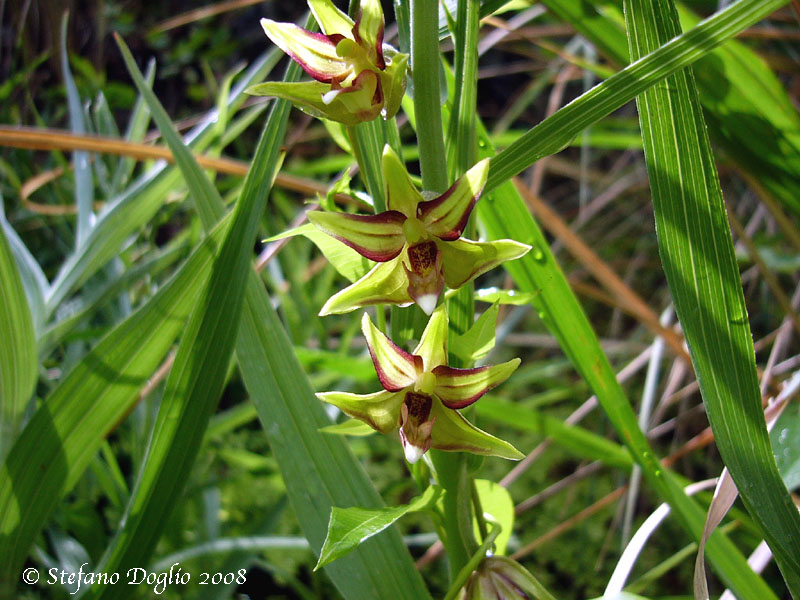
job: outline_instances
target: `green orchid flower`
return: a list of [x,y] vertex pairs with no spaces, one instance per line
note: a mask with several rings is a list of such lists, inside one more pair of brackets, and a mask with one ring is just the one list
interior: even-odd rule
[[521,257],[530,250],[529,246],[510,240],[478,242],[460,238],[486,182],[489,166],[488,159],[479,162],[440,196],[427,201],[414,185],[400,159],[387,144],[382,159],[388,210],[375,215],[363,215],[318,211],[308,211],[307,216],[314,225],[378,264],[359,280],[330,298],[320,311],[320,315],[347,312],[360,307],[381,303],[407,305],[415,302],[430,316],[444,287],[456,289],[503,262]]
[[519,358],[497,365],[462,369],[447,367],[447,344],[448,318],[443,306],[439,306],[432,315],[417,347],[412,354],[402,350],[374,326],[366,312],[362,320],[362,328],[370,354],[383,390],[373,394],[363,395],[341,392],[318,393],[317,398],[336,406],[349,415],[366,423],[381,433],[389,433],[398,427],[406,459],[410,463],[416,463],[431,447],[447,451],[462,451],[517,460],[523,457],[513,446],[473,426],[457,410],[472,404],[488,391],[506,380],[520,364]]
[[408,56],[383,43],[384,19],[380,0],[362,0],[358,17],[355,22],[335,6],[331,0],[309,0],[308,5],[324,33],[313,33],[289,23],[280,23],[262,18],[261,24],[267,36],[317,81],[295,83],[269,82],[250,87],[246,92],[255,95],[275,96],[289,100],[302,110],[314,116],[352,125],[373,119],[380,114],[389,119],[398,111],[405,90]]

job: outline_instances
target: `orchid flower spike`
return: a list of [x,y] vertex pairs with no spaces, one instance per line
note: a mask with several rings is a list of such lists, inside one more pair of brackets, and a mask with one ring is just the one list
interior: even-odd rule
[[255,95],[276,96],[290,101],[306,113],[350,125],[374,119],[380,114],[389,119],[398,111],[405,89],[408,56],[383,43],[384,17],[379,0],[362,0],[359,15],[355,22],[329,0],[308,0],[309,7],[324,33],[313,33],[289,23],[281,23],[262,18],[261,24],[267,36],[317,81],[293,83],[269,82],[253,86],[246,92]]
[[365,312],[362,321],[362,327],[373,363],[383,390],[373,394],[363,395],[341,392],[318,393],[317,398],[336,406],[349,415],[366,423],[379,432],[388,433],[399,427],[400,436],[407,462],[414,463],[431,448],[448,451],[462,451],[517,460],[523,457],[513,446],[473,426],[457,411],[476,401],[488,391],[506,380],[521,363],[518,358],[499,365],[460,369],[447,366],[447,344],[448,318],[443,305],[433,313],[414,352],[408,353],[397,346],[375,327]]
[[461,239],[462,232],[486,182],[489,166],[488,159],[479,162],[441,195],[427,201],[416,188],[399,158],[388,145],[384,149],[382,161],[389,210],[375,215],[363,215],[318,211],[308,211],[307,216],[314,225],[378,264],[359,280],[330,298],[320,311],[320,315],[348,312],[359,307],[380,303],[406,305],[416,302],[428,316],[434,310],[445,284],[452,289],[456,289],[503,262],[521,257],[530,250],[529,246],[510,240],[479,242]]

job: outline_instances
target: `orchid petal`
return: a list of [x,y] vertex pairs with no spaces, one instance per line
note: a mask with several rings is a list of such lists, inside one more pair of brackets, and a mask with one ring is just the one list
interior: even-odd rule
[[521,362],[518,357],[508,362],[496,365],[464,369],[453,368],[443,365],[434,368],[432,372],[436,377],[436,386],[433,393],[439,398],[446,407],[453,409],[460,409],[470,405],[491,389],[504,382],[517,368]]
[[394,304],[403,306],[412,303],[412,298],[407,294],[408,280],[405,272],[401,254],[391,261],[379,263],[360,279],[331,297],[320,310],[320,316],[343,313],[362,307],[382,303]]
[[416,218],[417,204],[423,201],[423,197],[416,188],[404,165],[388,144],[384,148],[382,158],[382,168],[386,185],[387,206],[391,210],[399,211],[411,218]]
[[406,252],[409,268],[405,268],[408,280],[408,292],[410,296],[426,314],[430,315],[436,307],[439,297],[444,287],[444,278],[442,272],[441,254],[435,242],[429,240],[406,248]]
[[457,289],[469,281],[500,264],[506,261],[516,259],[524,255],[530,250],[530,246],[510,240],[502,240],[490,242],[476,242],[464,239],[438,244],[442,255],[443,272],[445,281],[448,287],[452,289]]
[[352,29],[355,25],[352,19],[345,13],[338,9],[331,0],[308,0],[309,7],[315,19],[324,33],[329,35],[334,34],[341,34],[347,37],[352,37]]
[[335,80],[340,81],[348,75],[349,65],[336,53],[337,42],[324,34],[310,32],[290,23],[280,23],[264,18],[260,22],[268,38],[294,60],[310,75],[315,79],[322,82],[329,83]]
[[362,0],[358,17],[353,33],[356,40],[367,52],[370,60],[382,71],[385,67],[382,51],[384,30],[384,18],[380,0]]
[[525,456],[510,444],[479,429],[470,423],[457,411],[446,407],[439,402],[434,401],[430,417],[437,419],[432,434],[432,447],[443,451],[464,451],[487,456],[496,456],[512,460],[520,460]]
[[434,402],[430,396],[409,391],[405,394],[405,399],[400,412],[401,417],[400,436],[406,458],[409,463],[413,464],[430,448],[432,441],[431,435],[436,419],[429,416]]
[[422,371],[422,359],[407,352],[398,347],[384,334],[373,325],[367,313],[363,313],[362,322],[362,331],[365,337],[371,358],[382,386],[388,391],[395,392],[405,388],[414,383],[417,378],[418,373]]
[[430,201],[421,202],[417,208],[417,214],[426,226],[427,231],[445,241],[452,241],[458,239],[466,226],[471,212],[484,187],[489,172],[489,159],[484,159],[475,165],[452,185],[444,194]]
[[429,372],[440,365],[445,365],[447,362],[447,349],[448,327],[449,322],[447,313],[443,304],[436,309],[431,316],[423,332],[418,345],[412,354],[422,357],[424,370]]
[[405,397],[404,392],[396,393],[385,391],[380,391],[372,394],[363,395],[341,392],[328,392],[316,394],[317,398],[335,406],[351,417],[358,419],[366,423],[379,432],[386,434],[397,428],[399,420],[400,409]]
[[[373,73],[367,70],[354,80],[353,85],[332,90],[330,85],[314,81],[285,83],[281,82],[266,82],[246,88],[246,93],[253,95],[278,97],[292,102],[297,108],[314,117],[328,119],[348,125],[354,125],[376,117],[381,109],[381,103],[373,104],[377,90],[378,77]],[[338,92],[330,96],[331,91]]]
[[360,255],[377,262],[384,262],[392,259],[399,255],[405,244],[405,238],[402,225],[406,218],[403,214],[396,211],[388,211],[374,215],[363,215],[318,211],[310,211],[306,214],[310,222],[319,229],[357,251]]

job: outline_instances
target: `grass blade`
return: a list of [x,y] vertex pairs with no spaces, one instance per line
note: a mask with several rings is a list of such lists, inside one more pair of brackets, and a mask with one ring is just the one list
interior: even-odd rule
[[195,251],[175,276],[155,294],[151,300],[108,334],[61,382],[40,407],[20,435],[0,469],[0,597],[4,597],[2,585],[15,585],[22,565],[34,540],[60,498],[74,486],[108,434],[133,407],[141,389],[158,366],[183,328],[191,307],[196,304],[209,273],[214,253],[230,221],[224,221]]
[[706,54],[709,50],[786,4],[788,0],[740,0],[706,20],[691,30],[666,43],[650,54],[638,60],[593,88],[530,130],[493,159],[484,194],[543,157],[561,150],[581,131],[634,98],[655,83],[689,65]]
[[[743,292],[721,190],[694,81],[690,71],[683,71],[652,87],[639,97],[638,105],[663,267],[689,347],[718,449],[742,496],[743,502],[766,538],[794,597],[800,597],[800,560],[795,541],[800,538],[800,518],[777,469],[763,415],[753,347]],[[654,4],[640,0],[626,0],[625,4],[632,57],[644,56],[680,32],[677,12],[671,3]],[[734,589],[740,597],[747,597],[744,591]]]
[[15,258],[3,227],[0,227],[0,338],[2,342],[0,346],[0,460],[4,458],[16,435],[23,415],[35,386],[38,372],[35,335],[32,317],[22,280],[18,270]]
[[[78,211],[77,228],[77,240],[76,247],[80,247],[86,240],[92,228],[94,216],[92,206],[94,195],[94,188],[88,153],[83,151],[74,151],[73,156],[74,164],[75,198]],[[67,97],[70,122],[70,127],[73,133],[80,134],[86,133],[83,110],[77,88],[70,70],[67,49],[67,29],[69,13],[67,11],[62,18],[60,34],[61,44],[61,65]]]

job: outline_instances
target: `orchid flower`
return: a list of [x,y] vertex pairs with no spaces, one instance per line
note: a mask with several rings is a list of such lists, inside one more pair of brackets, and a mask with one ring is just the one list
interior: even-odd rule
[[414,464],[430,447],[447,451],[463,451],[518,460],[524,456],[509,444],[473,426],[457,411],[472,404],[488,391],[506,380],[521,363],[518,358],[499,365],[460,369],[447,366],[447,344],[448,318],[443,306],[439,306],[431,317],[414,352],[409,353],[401,349],[375,327],[366,312],[362,319],[362,328],[370,354],[383,390],[373,394],[363,395],[341,392],[318,393],[317,398],[336,406],[349,415],[366,423],[379,432],[388,433],[399,427],[400,437],[407,461]]
[[332,120],[351,125],[374,119],[380,114],[389,119],[398,111],[405,89],[408,55],[400,53],[383,43],[384,19],[380,0],[362,0],[358,17],[355,22],[329,0],[307,0],[311,10],[324,33],[314,33],[289,23],[280,23],[262,18],[261,24],[267,36],[317,81],[290,83],[268,82],[251,87],[247,92],[256,95],[276,96],[293,102],[297,107],[313,116]]
[[406,305],[416,302],[429,316],[432,312],[445,285],[454,290],[505,261],[522,257],[531,247],[508,239],[481,243],[460,238],[471,212],[481,193],[487,179],[489,164],[488,159],[479,162],[440,196],[427,201],[416,188],[399,158],[388,145],[384,149],[382,160],[388,210],[375,215],[363,215],[318,211],[308,211],[307,216],[316,227],[349,246],[365,257],[379,263],[359,280],[330,298],[320,311],[320,315],[347,312],[356,308],[379,303]]

